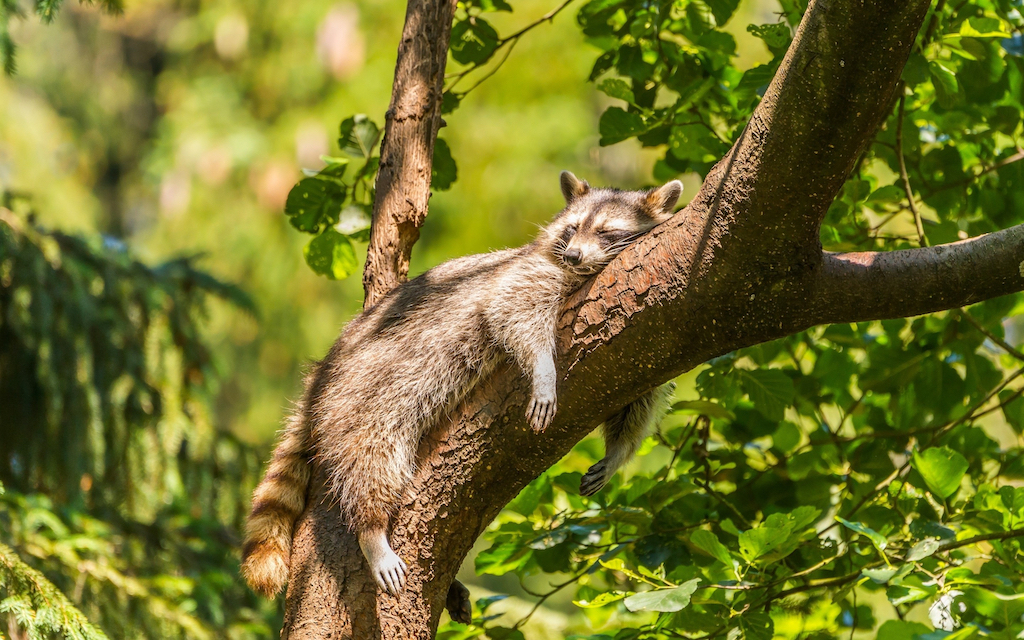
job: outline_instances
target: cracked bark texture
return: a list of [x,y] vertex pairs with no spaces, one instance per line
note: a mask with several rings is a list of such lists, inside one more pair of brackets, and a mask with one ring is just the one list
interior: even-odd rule
[[368,308],[407,277],[411,252],[427,213],[434,145],[441,122],[441,103],[451,29],[456,0],[409,0],[397,60],[391,102],[387,113],[381,151],[368,253],[363,276],[365,295],[364,306]]
[[319,469],[309,509],[300,520],[293,548],[292,573],[286,604],[285,636],[291,638],[431,638],[438,624],[447,588],[478,535],[509,500],[609,415],[647,390],[715,356],[821,324],[906,316],[944,309],[1023,289],[1024,229],[1019,227],[951,245],[887,253],[830,254],[821,251],[818,228],[827,208],[892,105],[899,77],[929,5],[927,0],[812,1],[785,60],[736,145],[710,173],[690,205],[626,251],[568,301],[559,321],[559,414],[545,434],[533,434],[524,418],[529,386],[515,368],[506,365],[484,380],[456,412],[420,445],[420,468],[394,524],[390,540],[411,569],[408,586],[397,598],[376,592],[356,543],[324,498]]

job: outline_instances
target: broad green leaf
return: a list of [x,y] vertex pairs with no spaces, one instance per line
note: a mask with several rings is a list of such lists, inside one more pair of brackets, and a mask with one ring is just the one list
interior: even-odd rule
[[635,594],[625,598],[624,604],[627,609],[634,612],[643,611],[672,612],[679,611],[689,605],[691,597],[701,580],[700,578],[695,578],[673,588],[659,589]]
[[879,551],[884,553],[888,543],[886,537],[860,522],[852,522],[838,516],[835,519],[851,530],[868,538]]
[[739,6],[739,0],[705,0],[711,11],[715,19],[715,23],[720,27],[725,25]]
[[867,202],[877,202],[889,204],[898,204],[906,199],[906,193],[903,188],[894,184],[890,184],[881,187],[872,192],[867,198]]
[[628,83],[623,80],[616,78],[611,78],[603,80],[598,86],[598,89],[607,95],[611,97],[619,99],[631,104],[635,103],[635,97]]
[[756,37],[761,39],[772,49],[783,49],[788,46],[791,38],[791,33],[789,27],[783,23],[773,23],[775,24],[753,25],[755,24],[748,25],[747,31]]
[[305,260],[312,270],[331,279],[345,279],[359,267],[351,241],[345,236],[332,229],[328,229],[315,237],[307,244],[304,253]]
[[731,569],[733,568],[733,559],[727,548],[720,542],[715,534],[704,529],[700,529],[691,533],[690,540],[692,544],[724,564]]
[[960,86],[955,73],[936,61],[929,61],[928,66],[940,105],[946,108],[951,108],[959,102],[959,98]]
[[957,491],[969,466],[967,460],[959,453],[945,446],[928,449],[922,453],[914,452],[913,457],[913,466],[924,479],[929,489],[941,499],[946,499]]
[[877,640],[910,640],[919,634],[924,634],[930,632],[931,628],[921,623],[896,620],[889,620],[882,625],[879,630],[877,636]]
[[638,114],[626,111],[617,107],[609,107],[602,115],[599,122],[600,146],[608,146],[646,132],[646,127],[642,117]]
[[917,543],[908,553],[905,559],[908,563],[920,560],[928,557],[932,555],[940,548],[941,544],[939,540],[935,539],[928,539]]
[[350,204],[342,209],[339,214],[338,221],[334,226],[335,231],[347,236],[352,236],[368,230],[371,226],[372,218],[366,207]]
[[358,114],[342,121],[340,128],[339,145],[343,152],[355,157],[368,159],[374,155],[381,132],[377,125],[365,114]]
[[751,562],[764,555],[786,541],[791,531],[791,527],[773,527],[764,526],[742,532],[739,536],[739,542],[740,552],[744,559]]
[[573,604],[581,608],[599,608],[614,602],[621,600],[627,596],[627,592],[617,591],[610,591],[601,593],[591,600],[574,600]]
[[435,143],[433,156],[431,186],[435,190],[442,191],[450,189],[453,183],[456,181],[458,173],[456,163],[451,154],[449,146],[444,139],[438,138]]
[[345,193],[345,187],[334,181],[315,178],[305,178],[295,185],[289,193],[285,206],[285,212],[289,217],[289,222],[298,230],[309,233],[315,233],[337,223]]
[[739,629],[742,633],[743,640],[771,640],[774,635],[774,622],[769,614],[762,612],[749,612],[739,617],[738,624]]
[[1005,30],[1002,22],[998,18],[980,17],[971,17],[963,22],[958,35],[965,37],[984,38],[1010,38],[1012,34]]
[[459,63],[468,65],[484,63],[492,56],[498,45],[498,34],[488,22],[477,16],[471,16],[467,18],[456,22],[451,31],[451,44],[450,48],[452,56]]
[[757,369],[755,370],[739,370],[740,383],[743,389],[749,396],[755,407],[768,419],[774,421],[781,421],[786,407],[792,404],[795,392],[792,380],[784,373],[776,369]]

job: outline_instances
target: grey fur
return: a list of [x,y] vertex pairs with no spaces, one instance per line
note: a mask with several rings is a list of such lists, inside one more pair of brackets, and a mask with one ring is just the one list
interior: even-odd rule
[[[421,437],[505,357],[511,357],[533,383],[527,416],[534,431],[542,432],[556,414],[555,326],[557,314],[566,297],[634,240],[670,216],[682,187],[677,180],[651,192],[596,189],[564,171],[560,182],[568,204],[529,246],[451,260],[396,288],[350,323],[311,375],[304,398],[301,424],[284,434],[280,447],[308,441],[310,453],[327,471],[329,494],[358,538],[378,584],[393,594],[404,586],[406,567],[388,545],[386,527],[416,469],[415,454]],[[609,453],[596,491],[635,449],[642,430],[631,412],[607,433]],[[269,520],[253,528],[246,545],[258,556],[264,529],[279,537],[288,529]],[[286,542],[279,540],[263,554],[272,560]],[[276,568],[264,591],[283,583]],[[281,468],[303,464],[298,458],[281,461]],[[273,491],[256,492],[272,504]]]

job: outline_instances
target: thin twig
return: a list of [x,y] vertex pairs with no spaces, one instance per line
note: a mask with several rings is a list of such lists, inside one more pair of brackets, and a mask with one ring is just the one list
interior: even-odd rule
[[990,332],[985,328],[964,308],[959,308],[959,314],[987,338],[1018,360],[1024,361],[1024,354],[1003,339]]
[[923,227],[921,215],[916,203],[906,167],[903,148],[903,124],[905,112],[905,98],[902,82],[899,88],[900,93],[896,131],[896,150],[903,186],[906,193],[910,209],[913,214],[918,235],[920,246],[928,246]]

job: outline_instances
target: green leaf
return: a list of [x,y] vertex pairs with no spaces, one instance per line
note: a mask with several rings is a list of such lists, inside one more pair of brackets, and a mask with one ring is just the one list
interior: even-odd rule
[[789,536],[793,527],[776,527],[763,526],[740,533],[739,538],[740,553],[747,562],[752,562],[784,543]]
[[886,537],[867,526],[859,522],[852,522],[838,516],[835,519],[851,530],[868,538],[878,551],[883,553],[888,543]]
[[357,269],[358,265],[353,247],[350,240],[345,236],[332,229],[328,229],[311,240],[303,251],[307,263],[314,272],[332,279],[343,279],[347,277]]
[[471,16],[456,23],[453,27],[451,33],[451,51],[453,59],[462,64],[482,64],[489,59],[497,48],[499,38],[497,33],[488,22],[477,16]]
[[471,6],[476,6],[483,12],[495,12],[500,11],[511,12],[513,7],[504,0],[473,0],[467,3]]
[[748,25],[747,31],[756,37],[763,40],[769,48],[777,50],[784,49],[788,46],[791,39],[791,34],[790,29],[785,23],[775,23],[773,24],[756,25],[752,24]]
[[602,115],[599,122],[599,130],[601,137],[599,143],[602,147],[611,145],[644,133],[647,129],[643,119],[639,114],[626,111],[617,107],[610,107]]
[[720,542],[715,534],[704,529],[700,529],[691,533],[690,540],[692,544],[724,564],[731,569],[733,568],[733,560],[731,555],[727,548]]
[[950,108],[959,102],[959,85],[955,73],[936,61],[929,61],[928,65],[928,69],[933,81],[935,88],[937,97],[941,106],[945,108]]
[[374,155],[381,132],[377,125],[364,114],[357,114],[342,121],[340,127],[339,146],[343,152],[355,157],[369,159]]
[[925,634],[932,630],[928,626],[915,622],[908,622],[897,620],[889,620],[882,625],[879,630],[877,636],[877,640],[909,640],[920,634]]
[[324,228],[336,224],[345,194],[345,187],[332,180],[324,180],[316,178],[305,178],[295,185],[289,193],[285,206],[285,212],[289,217],[289,222],[298,230],[309,233],[316,233]]
[[914,545],[908,553],[905,559],[908,563],[920,560],[928,557],[932,555],[940,548],[941,544],[939,540],[935,539],[926,539]]
[[610,78],[602,81],[597,88],[608,96],[625,101],[630,104],[635,103],[635,98],[633,92],[628,83],[623,80],[616,78]]
[[732,16],[739,5],[739,0],[705,0],[705,2],[711,10],[713,17],[714,15],[716,25],[720,27],[724,26]]
[[913,457],[913,466],[925,481],[929,489],[937,496],[942,499],[948,498],[957,491],[969,466],[967,461],[960,453],[945,447],[931,448],[922,453],[914,452]]
[[432,166],[432,172],[431,187],[436,190],[441,191],[448,190],[456,180],[458,175],[456,163],[451,154],[449,146],[445,140],[438,138],[435,143]]
[[701,580],[700,578],[694,578],[674,588],[660,589],[635,594],[625,598],[624,605],[630,611],[635,612],[642,611],[675,612],[681,610],[689,605],[691,597]]
[[754,370],[738,370],[741,387],[749,396],[755,407],[760,412],[770,421],[781,421],[784,415],[785,408],[792,404],[795,394],[795,389],[792,381],[789,376],[777,369],[758,369]]
[[346,236],[354,236],[358,237],[364,232],[370,229],[372,220],[366,206],[351,204],[345,207],[340,211],[338,221],[334,226],[334,230]]
[[573,604],[578,607],[586,609],[602,607],[614,602],[621,600],[627,596],[627,592],[617,591],[600,592],[596,597],[590,600],[574,600]]
[[774,635],[774,624],[770,615],[763,612],[750,612],[739,617],[738,626],[743,635],[743,640],[771,640]]
[[866,200],[868,202],[876,202],[888,204],[897,204],[905,200],[906,194],[903,188],[894,184],[890,184],[878,188],[870,194]]
[[[964,21],[961,26],[959,33],[961,37],[986,38],[1010,38],[1012,34],[1004,28],[1002,21],[996,18],[982,17],[971,17]],[[948,37],[953,34],[947,34]]]

